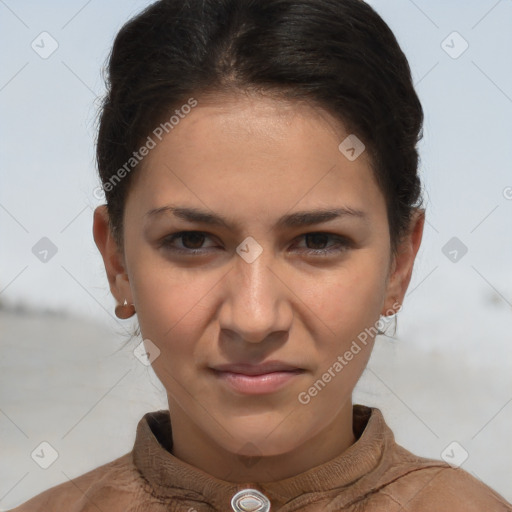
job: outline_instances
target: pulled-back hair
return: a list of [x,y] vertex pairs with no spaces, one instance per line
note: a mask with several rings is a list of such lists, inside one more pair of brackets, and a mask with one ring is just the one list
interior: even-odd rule
[[100,112],[97,145],[97,164],[106,197],[111,229],[118,243],[123,245],[123,217],[126,195],[137,165],[112,187],[112,177],[122,168],[152,131],[177,108],[204,93],[252,91],[292,99],[303,100],[323,108],[365,143],[371,159],[374,175],[386,201],[392,251],[407,228],[414,208],[421,206],[421,185],[418,173],[417,143],[422,135],[423,111],[413,85],[407,60],[390,28],[370,6],[361,0],[159,0],[126,23],[116,36],[107,66],[107,93]]

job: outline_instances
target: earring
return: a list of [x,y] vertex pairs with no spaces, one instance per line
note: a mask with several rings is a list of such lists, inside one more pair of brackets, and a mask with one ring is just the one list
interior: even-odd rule
[[133,304],[128,304],[126,298],[123,303],[124,304],[120,304],[116,305],[115,309],[115,313],[117,317],[121,319],[125,319],[129,318],[135,314],[135,308]]
[[[380,316],[384,318],[378,321],[380,322],[385,321],[389,319],[393,318],[395,322],[395,327],[393,337],[396,333],[397,325],[397,315],[400,310],[402,306],[398,301],[399,300],[395,297],[392,307],[385,311],[386,314]],[[383,331],[379,328],[376,333],[380,335],[385,335],[387,331]],[[398,305],[398,308],[395,306]]]

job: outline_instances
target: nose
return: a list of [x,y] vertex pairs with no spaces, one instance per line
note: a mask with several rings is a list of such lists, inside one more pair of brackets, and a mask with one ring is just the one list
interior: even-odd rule
[[264,250],[254,261],[249,262],[236,255],[234,267],[226,277],[222,304],[220,308],[219,319],[221,331],[233,338],[250,343],[259,343],[279,332],[290,330],[293,316],[293,305],[290,299],[293,294],[279,266],[274,261],[270,250]]

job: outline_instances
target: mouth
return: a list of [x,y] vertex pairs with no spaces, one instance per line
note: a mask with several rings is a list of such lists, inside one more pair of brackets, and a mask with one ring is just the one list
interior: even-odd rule
[[245,363],[222,365],[210,368],[215,378],[222,384],[226,386],[232,391],[242,394],[250,395],[265,394],[275,392],[281,389],[295,380],[306,371],[305,370],[285,363],[275,361],[267,363],[256,365]]

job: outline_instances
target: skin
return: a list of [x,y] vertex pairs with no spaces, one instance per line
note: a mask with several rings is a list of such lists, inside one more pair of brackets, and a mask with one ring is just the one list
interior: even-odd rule
[[[336,457],[356,441],[352,429],[352,392],[369,359],[374,342],[372,336],[347,365],[307,404],[299,403],[298,394],[308,390],[366,328],[370,328],[404,298],[423,233],[424,210],[417,210],[395,256],[390,252],[390,236],[384,196],[376,184],[366,151],[352,163],[337,148],[348,134],[342,123],[312,105],[268,97],[239,94],[196,98],[200,102],[145,158],[135,174],[125,205],[124,247],[118,248],[108,228],[108,215],[104,204],[94,211],[94,238],[103,258],[111,291],[118,302],[134,303],[142,336],[158,346],[160,354],[151,364],[165,387],[172,419],[173,455],[215,477],[236,482],[273,481],[295,475]],[[305,370],[277,392],[244,396],[218,380],[207,367],[243,361],[256,362],[281,360]],[[277,219],[288,213],[341,206],[361,210],[366,217],[345,216],[311,226],[276,228]],[[193,207],[225,217],[231,227],[184,221],[167,212],[151,217],[148,211],[170,204]],[[262,253],[250,264],[235,251],[249,235],[262,247]],[[166,247],[158,244],[167,237],[180,231],[201,231],[205,238],[179,238]],[[173,253],[170,247],[186,250],[203,249],[199,255]],[[326,239],[304,237],[308,233],[329,233],[335,237]],[[331,249],[327,256],[305,253],[314,250]],[[351,243],[342,246],[335,236],[345,237]]]

